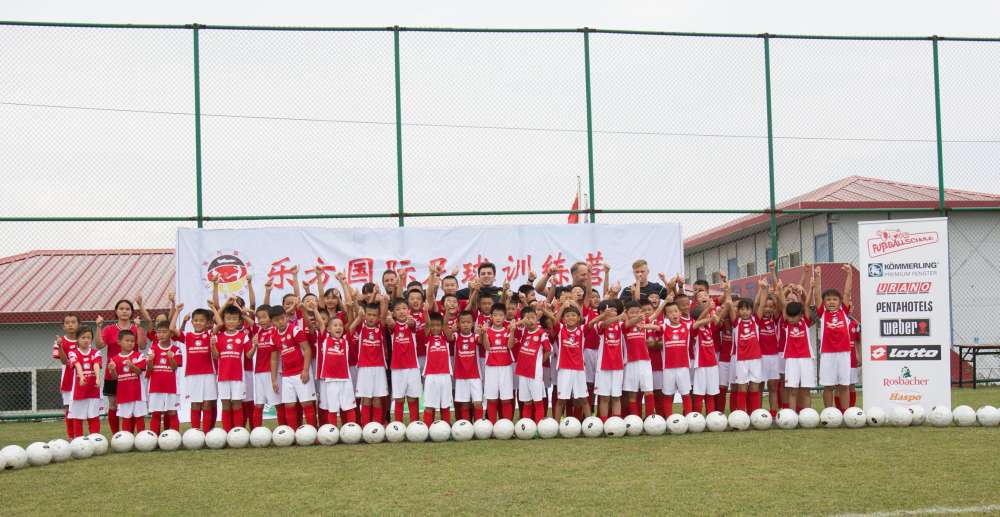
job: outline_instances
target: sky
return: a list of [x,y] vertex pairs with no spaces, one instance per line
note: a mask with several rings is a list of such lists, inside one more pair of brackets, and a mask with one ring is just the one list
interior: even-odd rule
[[[2,27],[0,34],[0,134],[0,158],[13,173],[0,202],[12,216],[190,216],[195,210],[192,44],[190,32]],[[396,210],[395,106],[391,32],[323,33],[214,30],[200,33],[204,195],[206,215],[390,213]],[[582,36],[575,34],[406,33],[399,37],[405,208],[407,212],[567,209],[588,172]],[[600,34],[590,36],[596,206],[605,209],[761,209],[768,199],[763,52],[760,39],[677,38]],[[6,3],[1,16],[7,20],[66,22],[344,26],[413,26],[642,29],[671,31],[850,35],[997,36],[997,2],[520,2],[474,5],[467,2],[108,2],[34,1]],[[852,174],[934,185],[937,175],[931,43],[926,42],[780,40],[771,43],[776,189],[780,201]],[[1000,111],[1000,43],[941,42],[942,129],[947,187],[998,193],[1000,132],[992,115]],[[0,223],[0,256],[43,248],[172,247],[177,223],[4,223]],[[680,221],[687,236],[740,214],[599,215],[598,222]],[[269,225],[392,226],[395,218],[211,222],[212,228]],[[561,222],[566,216],[412,218],[407,225],[439,225]]]

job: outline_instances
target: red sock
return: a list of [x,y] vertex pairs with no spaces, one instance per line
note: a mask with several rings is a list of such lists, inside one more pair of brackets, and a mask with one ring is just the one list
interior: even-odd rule
[[368,424],[371,420],[371,414],[372,406],[368,405],[361,405],[361,415],[360,420],[362,427]]
[[487,399],[487,414],[490,421],[494,423],[498,420],[497,415],[498,405],[498,401],[495,399]]
[[842,413],[846,411],[848,409],[846,405],[841,403],[841,399],[837,399],[837,404],[836,402],[837,409],[841,411]]
[[855,391],[850,391],[849,394],[849,401],[850,407],[855,407],[857,402],[857,392]]
[[730,412],[732,412],[740,409],[739,404],[739,398],[740,396],[738,391],[729,391],[729,406]]
[[472,420],[471,408],[468,403],[464,403],[457,408],[458,412],[458,418],[466,420]]
[[716,411],[716,396],[711,395],[707,395],[705,402],[706,408],[705,406],[706,414]]
[[429,427],[433,423],[434,417],[434,409],[427,407],[425,407],[423,415],[423,421],[425,425]]
[[506,400],[501,400],[501,411],[502,417],[509,420],[513,420],[513,400],[510,399]]
[[120,424],[119,419],[117,415],[117,409],[109,409],[107,415],[107,419],[110,430],[112,435],[116,433],[120,430]]
[[628,402],[628,414],[633,415],[640,416],[639,403],[639,399],[638,394],[636,397]]
[[483,409],[481,405],[477,406],[474,406],[473,411],[474,422],[483,419],[484,415]]
[[737,400],[735,405],[736,409],[746,412],[748,407],[748,391],[740,391],[736,393],[737,397]]
[[190,422],[191,428],[196,429],[201,429],[201,421],[202,409],[190,409]]
[[692,395],[692,405],[693,403],[692,411],[704,414],[704,405],[705,395]]
[[90,434],[99,433],[101,425],[99,417],[88,418],[88,433]]
[[446,422],[450,424],[451,424],[451,409],[446,407],[447,408],[442,408],[440,409],[441,415],[441,419]]
[[144,417],[133,417],[133,424],[135,428],[135,432],[137,433],[145,430],[145,421]]
[[374,406],[373,404],[372,409],[373,420],[383,425],[387,422],[385,422],[387,414],[385,409],[381,406]]
[[242,405],[235,405],[232,410],[232,419],[233,427],[243,427],[245,424],[244,414]]
[[252,401],[244,401],[242,405],[242,413],[244,417],[240,424],[240,426],[251,428],[253,427],[252,417],[254,409],[254,405]]
[[749,399],[750,403],[749,410],[750,413],[762,407],[762,393],[759,391],[751,391],[749,394]]
[[161,413],[155,411],[151,413],[150,428],[155,434],[159,435],[161,431]]
[[233,417],[233,413],[232,409],[222,409],[222,426],[224,431],[229,432],[232,428]]
[[121,430],[129,432],[134,434],[134,425],[132,417],[119,417]]
[[79,437],[83,435],[83,425],[84,419],[72,419],[73,427],[73,438]]
[[[395,421],[404,422],[404,402],[401,398],[396,400],[394,400],[394,404],[393,417]],[[412,413],[408,416],[410,416],[410,422],[416,421],[416,415]]]
[[841,403],[841,399],[839,395],[836,395],[834,396],[835,400],[835,406],[838,408],[840,408],[842,404]]
[[64,415],[64,420],[66,429],[67,437],[71,439],[74,438],[73,433],[73,421],[69,418],[68,413],[68,407],[65,408]]
[[[646,414],[647,416],[652,414],[657,413],[655,398],[654,393],[648,393],[643,396]],[[641,417],[644,415],[636,413]]]
[[534,407],[532,402],[529,402],[522,403],[520,415],[521,418],[528,418],[534,420],[533,411]]
[[294,404],[285,404],[284,408],[286,415],[286,425],[290,426],[294,429],[298,429],[298,410]]
[[263,406],[254,406],[252,410],[251,423],[251,428],[262,427]]
[[176,413],[167,415],[168,422],[169,428],[179,432],[179,418]]
[[304,421],[304,405],[300,402],[295,402],[295,406],[297,413],[297,417],[295,423],[301,425]]
[[[356,414],[357,412],[353,409],[345,411],[342,411],[341,418],[343,424],[355,422],[356,420]],[[335,415],[331,411],[331,418]]]
[[417,417],[420,413],[419,412],[419,399],[414,399],[412,398],[408,400],[408,410],[411,420],[411,421],[415,421]]
[[725,413],[726,408],[726,398],[728,387],[724,386],[720,386],[720,390],[719,394],[715,395],[715,410]]
[[[209,417],[208,420],[210,429],[216,426],[218,415],[218,413],[216,401],[212,401],[209,405],[208,413]],[[204,415],[202,420],[205,420]]]
[[533,405],[533,412],[534,420],[538,423],[546,417],[546,409],[542,401],[535,401],[534,403],[525,403]]
[[277,421],[279,426],[283,425],[287,425],[286,418],[285,406],[281,404],[275,406],[276,415]]
[[682,394],[682,406],[683,414],[686,415],[693,412],[692,399],[690,394]]
[[316,406],[311,403],[303,404],[305,422],[316,428],[318,423],[317,418]]

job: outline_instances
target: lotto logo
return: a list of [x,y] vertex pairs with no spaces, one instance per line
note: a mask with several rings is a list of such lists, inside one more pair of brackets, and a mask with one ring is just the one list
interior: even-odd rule
[[941,356],[941,345],[873,345],[870,350],[870,358],[874,361],[918,360],[938,360]]
[[878,361],[885,360],[887,356],[887,347],[883,346],[872,346],[871,349],[871,359]]

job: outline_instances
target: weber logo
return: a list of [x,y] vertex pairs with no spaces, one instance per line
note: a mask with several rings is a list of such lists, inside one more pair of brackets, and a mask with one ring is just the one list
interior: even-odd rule
[[938,360],[941,356],[941,345],[873,345],[870,350],[870,360],[877,361],[912,360]]
[[876,295],[896,295],[919,294],[926,294],[930,292],[932,286],[932,282],[879,282],[876,287]]
[[881,337],[925,337],[930,335],[930,330],[929,319],[885,319],[880,321],[880,333]]

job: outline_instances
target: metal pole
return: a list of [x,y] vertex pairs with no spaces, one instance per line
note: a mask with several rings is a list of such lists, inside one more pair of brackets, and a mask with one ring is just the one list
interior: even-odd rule
[[584,42],[585,74],[586,105],[587,131],[588,173],[589,213],[589,219],[590,223],[594,223],[596,219],[595,206],[595,191],[594,172],[593,149],[592,106],[591,94],[590,51],[589,35],[590,29],[583,28]]
[[400,78],[400,57],[399,34],[399,26],[393,27],[394,47],[395,93],[396,137],[397,184],[397,197],[398,227],[404,227],[404,208],[403,177],[402,152],[402,132],[401,109]]
[[775,271],[778,270],[779,262],[777,226],[776,215],[775,184],[773,140],[772,107],[769,35],[764,34],[765,85],[766,103],[767,133],[769,176],[770,204],[770,224],[772,257],[775,263]]
[[199,29],[197,25],[192,25],[193,37],[194,91],[195,142],[196,178],[196,195],[197,211],[196,220],[198,228],[202,228],[204,220],[203,209],[202,166],[201,110],[200,87],[200,65],[199,42]]
[[945,194],[942,137],[941,106],[939,72],[939,62],[938,39],[937,35],[932,37],[933,61],[934,83],[936,127],[937,161],[938,173],[939,201],[939,209],[942,216],[946,215],[945,204]]

